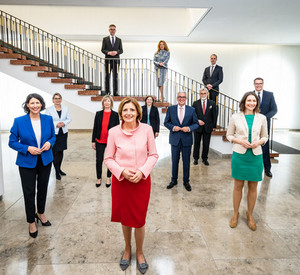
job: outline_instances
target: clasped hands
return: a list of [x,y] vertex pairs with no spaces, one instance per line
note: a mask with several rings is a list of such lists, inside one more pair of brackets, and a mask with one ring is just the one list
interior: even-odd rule
[[178,132],[178,131],[189,132],[190,130],[189,131],[189,127],[185,126],[185,127],[174,126],[173,131]]
[[108,55],[113,56],[117,55],[119,53],[116,51],[110,51],[109,50]]
[[143,175],[141,171],[140,170],[136,170],[136,171],[126,168],[125,168],[122,173],[122,174],[124,177],[124,178],[133,183],[137,183],[142,179]]
[[40,154],[44,151],[48,151],[49,150],[51,146],[50,142],[46,141],[48,142],[45,142],[43,146],[41,147],[43,148],[38,148],[33,146],[29,146],[27,150],[30,154],[34,155],[38,155]]
[[59,128],[61,128],[65,126],[66,125],[62,122],[59,122],[59,124],[58,122],[56,126]]
[[254,141],[251,143],[247,140],[240,140],[239,143],[241,145],[245,148],[247,149],[251,148],[253,149],[257,148],[260,144],[261,145],[260,141]]

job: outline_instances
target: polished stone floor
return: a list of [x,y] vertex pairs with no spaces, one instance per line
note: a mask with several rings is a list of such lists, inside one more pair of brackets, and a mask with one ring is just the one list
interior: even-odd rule
[[[254,215],[257,222],[257,231],[253,232],[246,226],[246,199],[242,200],[238,228],[232,229],[228,226],[232,211],[232,190],[233,184],[230,174],[230,159],[222,159],[212,152],[209,156],[210,166],[199,165],[191,167],[191,178],[192,192],[186,192],[181,183],[170,191],[165,188],[170,179],[171,165],[167,133],[165,130],[156,141],[160,158],[152,173],[152,189],[147,219],[144,252],[150,267],[146,274],[172,275],[178,274],[300,274],[300,155],[282,155],[273,162],[272,171],[274,175],[272,179],[265,177],[258,187],[258,197]],[[87,132],[69,132],[69,148],[65,154],[63,169],[68,175],[56,182],[53,170],[50,179],[46,214],[52,224],[51,228],[38,225],[39,233],[35,240],[29,237],[19,176],[15,161],[16,153],[7,147],[8,132],[2,134],[4,161],[5,195],[0,203],[0,274],[139,274],[133,253],[131,265],[126,272],[122,272],[118,264],[123,248],[123,240],[120,224],[110,222],[110,213],[111,205],[110,190],[102,185],[98,190],[95,186],[95,154],[91,147],[91,135]],[[275,140],[300,150],[300,132],[275,132]]]

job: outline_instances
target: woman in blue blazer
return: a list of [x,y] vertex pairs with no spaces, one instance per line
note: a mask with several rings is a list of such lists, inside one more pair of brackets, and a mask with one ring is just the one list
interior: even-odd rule
[[54,105],[46,109],[46,115],[52,116],[53,120],[56,138],[56,141],[52,149],[53,153],[53,163],[55,168],[56,174],[56,179],[61,181],[61,176],[65,176],[67,174],[61,170],[61,166],[63,159],[64,150],[68,149],[67,148],[68,129],[68,125],[71,121],[71,119],[68,108],[65,106],[61,105],[62,97],[60,93],[55,93],[52,98]]
[[[26,115],[16,118],[10,131],[9,146],[18,152],[16,163],[19,167],[19,171],[21,180],[24,198],[27,221],[29,224],[29,235],[34,238],[38,235],[37,227],[34,220],[41,221],[43,226],[50,226],[51,224],[46,218],[44,214],[47,194],[47,190],[53,157],[51,148],[55,142],[55,135],[53,121],[51,116],[40,114],[41,111],[45,109],[45,103],[42,97],[38,94],[29,94],[24,102],[23,107]],[[36,213],[35,198],[36,188],[37,190],[37,211]]]

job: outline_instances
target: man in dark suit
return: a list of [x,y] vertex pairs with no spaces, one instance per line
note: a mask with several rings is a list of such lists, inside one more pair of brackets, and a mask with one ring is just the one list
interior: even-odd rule
[[180,156],[180,152],[182,152],[183,170],[183,182],[184,186],[187,191],[191,191],[192,190],[191,186],[189,182],[190,162],[191,147],[193,143],[193,139],[192,132],[198,128],[199,126],[196,114],[194,108],[185,105],[186,101],[186,92],[178,92],[177,99],[178,105],[175,105],[168,108],[164,124],[170,131],[169,140],[170,145],[171,143],[172,167],[172,176],[171,181],[167,187],[167,189],[170,189],[177,185],[178,173],[178,168]]
[[101,50],[104,55],[105,53],[105,58],[110,60],[105,60],[105,88],[106,94],[110,94],[110,77],[112,70],[113,72],[113,95],[115,96],[119,96],[118,91],[118,74],[120,61],[119,59],[119,55],[123,53],[122,43],[121,39],[115,36],[116,31],[116,27],[113,23],[109,27],[110,36],[104,37],[102,43],[102,48]]
[[219,93],[219,86],[223,81],[223,70],[221,66],[216,65],[217,58],[217,54],[212,54],[210,58],[211,64],[211,66],[207,67],[204,71],[202,80],[205,85],[209,91],[209,98],[215,102],[217,104],[216,100]]
[[[260,109],[260,113],[266,116],[267,120],[269,138],[270,136],[270,121],[273,116],[277,113],[277,107],[273,93],[268,91],[263,90],[263,86],[264,82],[262,78],[259,77],[254,79],[255,92],[257,95],[259,99]],[[266,144],[262,147],[263,151],[263,155],[264,169],[265,173],[268,177],[272,177],[271,168],[270,156],[269,145],[269,139]]]
[[199,155],[201,139],[203,137],[202,160],[202,161],[207,167],[210,163],[207,161],[210,141],[212,131],[216,122],[216,105],[214,101],[208,99],[208,91],[205,87],[200,90],[200,99],[194,102],[192,106],[195,108],[196,113],[200,127],[194,131],[194,147],[193,151],[194,165],[198,164]]

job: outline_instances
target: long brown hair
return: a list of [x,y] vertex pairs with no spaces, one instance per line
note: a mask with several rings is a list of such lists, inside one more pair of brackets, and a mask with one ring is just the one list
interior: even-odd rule
[[254,113],[258,113],[260,111],[259,106],[259,101],[258,97],[255,92],[251,91],[250,92],[246,92],[243,96],[240,102],[239,107],[241,112],[244,112],[245,110],[245,103],[247,99],[248,96],[253,95],[256,99],[256,106],[254,110],[253,111]]
[[169,53],[169,49],[166,42],[164,40],[160,40],[157,47],[157,54],[160,50],[160,43],[163,43],[164,45],[164,50],[168,51]]

